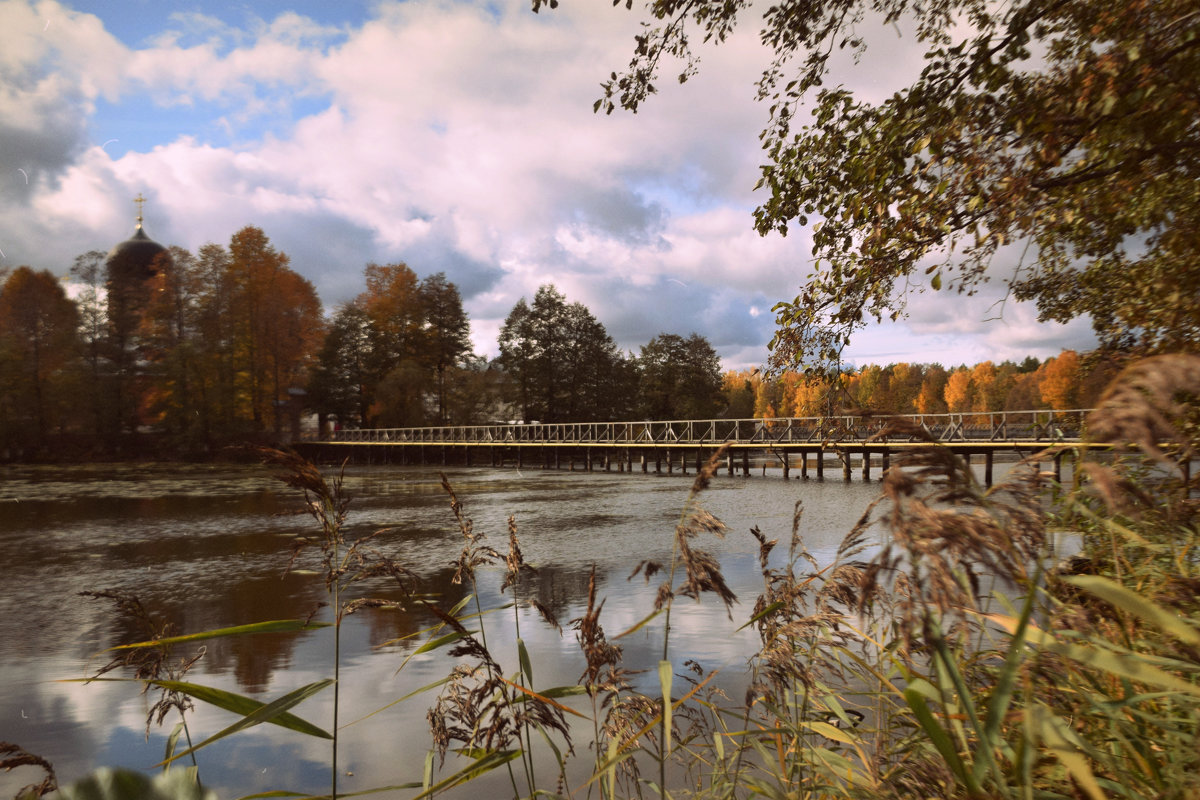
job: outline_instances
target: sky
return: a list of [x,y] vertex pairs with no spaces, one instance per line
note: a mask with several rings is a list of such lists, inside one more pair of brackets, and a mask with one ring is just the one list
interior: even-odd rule
[[[699,74],[681,86],[664,74],[659,91],[638,113],[593,114],[602,81],[629,61],[641,17],[605,0],[574,0],[534,15],[527,0],[295,0],[288,2],[205,0],[126,0],[99,2],[0,0],[0,268],[27,265],[65,276],[77,254],[108,249],[134,231],[137,195],[144,195],[144,229],[155,241],[192,250],[212,241],[223,245],[244,225],[259,226],[299,273],[312,281],[329,312],[363,291],[365,264],[405,262],[421,277],[442,271],[462,292],[477,353],[494,357],[499,330],[515,303],[548,283],[591,310],[622,349],[633,353],[659,333],[702,334],[715,346],[726,369],[752,368],[766,362],[776,302],[794,298],[812,267],[810,230],[761,237],[753,230],[752,209],[767,198],[753,189],[763,157],[757,140],[768,110],[755,100],[755,82],[767,59],[752,20],[720,47],[703,49]],[[913,362],[956,364],[1053,356],[1065,348],[1088,349],[1095,343],[1087,321],[1040,325],[1034,308],[1003,299],[995,282],[975,298],[920,292],[909,299],[907,320],[862,330],[845,355],[850,364]],[[879,30],[860,64],[842,63],[835,80],[878,100],[919,70],[921,49],[900,27]]]

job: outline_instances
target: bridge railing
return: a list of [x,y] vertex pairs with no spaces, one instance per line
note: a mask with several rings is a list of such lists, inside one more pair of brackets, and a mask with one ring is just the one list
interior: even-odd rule
[[[923,430],[927,437],[940,442],[1042,442],[1078,440],[1083,434],[1088,408],[1063,411],[1037,410],[897,415],[845,415],[785,418],[557,423],[517,423],[461,426],[343,429],[333,432],[327,441],[348,443],[474,445],[526,444],[620,446],[685,444],[760,443],[765,446],[860,442],[881,437],[892,423],[903,420]],[[893,434],[880,441],[917,440],[922,436]]]

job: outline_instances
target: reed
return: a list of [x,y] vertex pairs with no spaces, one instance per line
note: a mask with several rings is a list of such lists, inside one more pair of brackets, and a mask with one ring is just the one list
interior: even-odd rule
[[[409,694],[440,690],[430,709],[431,755],[423,781],[382,788],[428,798],[504,766],[513,798],[551,797],[770,798],[1196,798],[1200,792],[1200,513],[1195,476],[1186,468],[1200,444],[1200,359],[1186,356],[1145,361],[1120,377],[1089,424],[1096,439],[1121,451],[1079,448],[1075,483],[1058,487],[1030,461],[992,489],[979,485],[963,461],[933,442],[894,462],[875,501],[845,538],[832,564],[819,564],[805,548],[803,506],[797,505],[786,547],[755,528],[763,588],[743,619],[732,619],[736,598],[700,537],[727,533],[701,502],[721,454],[702,470],[684,501],[668,562],[639,562],[632,574],[659,583],[651,609],[623,635],[608,636],[593,569],[581,614],[569,623],[582,653],[583,669],[575,686],[540,688],[523,638],[521,609],[539,606],[527,585],[536,572],[521,554],[516,519],[509,518],[506,555],[488,545],[443,475],[443,484],[463,545],[453,567],[468,596],[451,608],[425,603],[436,623],[408,659],[444,650],[452,661],[445,679]],[[348,503],[339,478],[329,485],[316,468],[284,455],[285,481],[301,491],[322,535],[296,545],[319,548],[335,613],[334,675],[337,679],[337,628],[345,614],[383,601],[344,600],[350,582],[387,575],[407,588],[411,573],[373,549],[374,536],[347,542],[343,533]],[[713,597],[734,629],[751,628],[758,638],[744,698],[725,697],[713,672],[685,656],[674,659],[670,611],[680,597],[698,601]],[[662,644],[657,663],[626,664],[621,636],[661,623]],[[515,669],[508,675],[488,645],[488,628],[511,607],[516,637]],[[512,603],[485,608],[476,582],[479,570],[501,569]],[[538,747],[550,750],[558,769],[553,788],[539,784],[534,765]],[[590,736],[589,755],[577,769],[574,739]],[[1078,541],[1078,552],[1065,559],[1057,549],[1065,537]],[[640,671],[658,678],[647,692],[636,689]],[[10,748],[0,753],[29,765],[31,755]],[[460,757],[450,774],[439,777],[450,752]],[[335,702],[332,790],[337,795]],[[918,430],[893,428],[885,435],[919,437]],[[147,687],[180,683],[146,676]]]

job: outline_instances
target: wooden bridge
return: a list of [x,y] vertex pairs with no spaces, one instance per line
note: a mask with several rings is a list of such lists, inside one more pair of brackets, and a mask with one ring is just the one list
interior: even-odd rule
[[[855,465],[867,481],[874,465],[886,470],[892,453],[936,441],[967,458],[983,457],[985,483],[991,484],[994,456],[1002,452],[1024,457],[1056,446],[1081,442],[1088,409],[1064,411],[1017,411],[910,415],[853,415],[791,418],[563,423],[517,423],[465,426],[351,429],[335,431],[327,440],[298,442],[297,447],[307,457],[326,462],[425,464],[555,469],[656,472],[698,469],[717,447],[727,446],[725,466],[729,474],[751,474],[751,466],[780,469],[786,479],[796,467],[806,479],[811,470],[821,479],[827,466],[840,467],[844,480],[850,480]],[[1061,458],[1054,458],[1055,472],[1059,473]]]

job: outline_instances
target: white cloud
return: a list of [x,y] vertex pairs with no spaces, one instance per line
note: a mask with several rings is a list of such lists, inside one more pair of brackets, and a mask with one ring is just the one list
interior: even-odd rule
[[[500,3],[383,2],[360,27],[322,25],[293,12],[232,20],[215,7],[174,15],[157,31],[129,49],[105,30],[100,19],[55,4],[10,1],[0,5],[0,70],[35,78],[0,92],[0,109],[43,129],[44,167],[21,198],[1,195],[0,245],[12,259],[64,271],[79,251],[108,248],[132,229],[131,197],[147,194],[147,230],[163,243],[195,248],[207,241],[225,242],[242,225],[259,225],[332,306],[361,291],[364,263],[405,260],[421,275],[441,270],[462,287],[480,351],[495,352],[495,336],[511,305],[549,281],[591,308],[624,348],[634,349],[659,332],[700,332],[719,345],[730,367],[764,361],[774,301],[792,297],[809,269],[810,238],[799,229],[788,237],[759,237],[750,227],[764,108],[754,102],[754,83],[765,61],[752,27],[704,54],[699,75],[680,87],[666,66],[657,95],[636,115],[591,113],[601,80],[628,61],[636,17],[600,3],[532,15],[525,0]],[[115,155],[81,144],[102,96],[158,143]],[[974,305],[930,306],[914,303],[910,335],[928,337],[975,330]],[[910,65],[912,48],[887,28],[878,46],[896,65]],[[1012,332],[992,335],[982,347],[1019,346],[1025,341]],[[38,38],[50,16],[57,40]],[[0,127],[0,142],[16,137]]]

